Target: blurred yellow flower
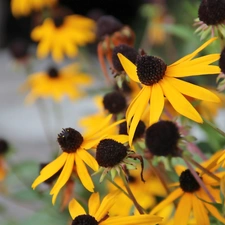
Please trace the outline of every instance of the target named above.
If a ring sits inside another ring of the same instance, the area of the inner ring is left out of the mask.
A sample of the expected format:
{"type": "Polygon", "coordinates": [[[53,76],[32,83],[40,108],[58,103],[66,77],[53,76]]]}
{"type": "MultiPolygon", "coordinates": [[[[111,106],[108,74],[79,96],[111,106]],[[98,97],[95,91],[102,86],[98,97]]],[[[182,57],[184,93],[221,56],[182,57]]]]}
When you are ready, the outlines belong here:
{"type": "Polygon", "coordinates": [[[55,20],[50,18],[45,19],[42,25],[35,27],[31,33],[31,37],[34,41],[39,42],[37,49],[37,57],[42,59],[46,57],[50,52],[54,60],[58,62],[63,60],[64,56],[65,55],[71,58],[76,56],[78,53],[78,46],[84,46],[89,43],[93,42],[95,39],[95,23],[93,20],[80,15],[70,15],[63,18],[56,18],[55,20]]]}
{"type": "Polygon", "coordinates": [[[50,7],[56,4],[58,0],[11,0],[11,9],[13,16],[17,17],[22,16],[27,16],[33,11],[38,11],[45,7],[50,7]]]}
{"type": "Polygon", "coordinates": [[[77,64],[73,64],[63,68],[59,71],[52,66],[48,71],[35,73],[29,76],[26,81],[23,85],[21,89],[24,90],[31,90],[25,99],[26,103],[33,103],[36,99],[41,98],[51,98],[57,102],[61,101],[64,96],[68,96],[72,100],[76,99],[83,96],[84,94],[81,89],[82,85],[88,85],[92,83],[92,78],[87,74],[79,72],[79,68],[77,64]]]}

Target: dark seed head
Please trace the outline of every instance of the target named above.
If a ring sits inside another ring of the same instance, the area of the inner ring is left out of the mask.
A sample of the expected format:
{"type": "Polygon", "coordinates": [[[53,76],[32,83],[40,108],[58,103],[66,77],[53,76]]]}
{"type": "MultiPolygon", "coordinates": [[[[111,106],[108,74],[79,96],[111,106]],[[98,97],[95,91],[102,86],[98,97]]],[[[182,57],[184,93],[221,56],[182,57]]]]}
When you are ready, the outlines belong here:
{"type": "Polygon", "coordinates": [[[198,10],[199,19],[208,25],[217,25],[225,21],[225,0],[202,0],[198,10]]]}
{"type": "MultiPolygon", "coordinates": [[[[50,185],[57,179],[60,174],[62,170],[60,170],[51,177],[44,181],[44,183],[48,184],[49,185],[50,185]]],[[[40,166],[40,172],[46,165],[47,167],[48,163],[41,163],[40,166]]]]}
{"type": "Polygon", "coordinates": [[[28,54],[29,42],[25,39],[19,38],[17,38],[11,42],[9,46],[9,48],[10,52],[15,59],[21,59],[27,56],[28,54]]]}
{"type": "MultiPolygon", "coordinates": [[[[146,127],[143,121],[140,120],[137,126],[135,131],[133,140],[135,141],[137,139],[143,137],[146,127]]],[[[128,134],[127,131],[127,122],[124,122],[120,124],[119,127],[119,134],[123,134],[127,135],[128,134]]]]}
{"type": "Polygon", "coordinates": [[[138,56],[138,51],[137,51],[133,48],[127,45],[123,44],[116,46],[113,50],[112,58],[112,62],[115,70],[116,69],[119,72],[124,71],[124,70],[117,55],[119,53],[121,53],[122,54],[132,62],[134,63],[136,62],[137,54],[138,56]]]}
{"type": "Polygon", "coordinates": [[[105,139],[101,141],[100,142],[97,147],[96,152],[96,160],[100,166],[105,167],[113,167],[120,163],[127,155],[127,148],[122,144],[114,140],[110,139],[105,139]]]}
{"type": "Polygon", "coordinates": [[[219,62],[219,66],[222,72],[225,74],[225,48],[223,48],[223,49],[220,56],[219,62]]]}
{"type": "Polygon", "coordinates": [[[175,156],[177,155],[178,148],[177,146],[180,135],[177,127],[173,122],[169,121],[160,121],[150,126],[146,131],[145,142],[148,149],[153,155],[162,156],[166,156],[170,155],[175,156]]]}
{"type": "Polygon", "coordinates": [[[48,76],[51,78],[57,78],[59,75],[59,73],[57,69],[53,67],[50,67],[47,72],[48,76]]]}
{"type": "MultiPolygon", "coordinates": [[[[183,191],[186,192],[192,193],[198,190],[199,190],[200,186],[198,182],[196,180],[188,168],[187,170],[183,171],[180,176],[179,180],[180,182],[180,186],[183,191]]],[[[197,174],[199,174],[198,172],[197,174]]]]}
{"type": "Polygon", "coordinates": [[[103,16],[99,18],[97,22],[97,29],[96,34],[98,39],[100,40],[104,39],[105,36],[113,34],[115,32],[120,30],[123,26],[123,24],[118,20],[115,17],[111,16],[103,16]]]}
{"type": "Polygon", "coordinates": [[[0,155],[2,155],[6,153],[7,153],[8,149],[9,151],[9,146],[7,141],[3,139],[0,139],[0,155]]]}
{"type": "Polygon", "coordinates": [[[117,91],[115,91],[110,93],[109,93],[104,96],[103,101],[104,108],[110,112],[110,113],[115,114],[122,112],[126,107],[126,100],[123,94],[117,91]]]}
{"type": "Polygon", "coordinates": [[[62,16],[57,16],[53,18],[53,20],[56,28],[57,27],[58,28],[62,26],[64,22],[64,17],[62,16]]]}
{"type": "Polygon", "coordinates": [[[141,83],[145,85],[150,86],[160,81],[163,77],[165,73],[167,66],[164,62],[163,60],[154,56],[141,55],[140,57],[138,54],[136,62],[137,68],[137,74],[139,79],[141,83]]]}
{"type": "Polygon", "coordinates": [[[76,151],[81,145],[83,141],[83,138],[81,134],[76,130],[72,128],[66,128],[59,134],[58,135],[58,139],[57,137],[58,142],[61,147],[61,148],[64,152],[71,153],[76,152],[76,151]]]}
{"type": "Polygon", "coordinates": [[[80,215],[74,218],[76,219],[73,220],[71,225],[98,225],[98,221],[93,217],[90,215],[80,215]]]}

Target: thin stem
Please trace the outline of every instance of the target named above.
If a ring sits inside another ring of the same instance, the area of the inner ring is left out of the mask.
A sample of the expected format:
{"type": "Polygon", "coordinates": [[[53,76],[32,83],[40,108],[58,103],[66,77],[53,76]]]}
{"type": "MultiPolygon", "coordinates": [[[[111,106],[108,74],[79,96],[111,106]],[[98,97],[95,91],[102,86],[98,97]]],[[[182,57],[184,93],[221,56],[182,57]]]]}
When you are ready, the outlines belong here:
{"type": "Polygon", "coordinates": [[[204,122],[211,127],[220,134],[224,137],[225,137],[225,132],[221,130],[212,123],[206,119],[202,117],[204,122]]]}
{"type": "Polygon", "coordinates": [[[202,180],[196,172],[188,161],[184,156],[183,158],[188,168],[194,177],[201,187],[206,193],[209,197],[212,202],[214,203],[216,202],[214,198],[206,187],[203,181],[202,180]]]}
{"type": "Polygon", "coordinates": [[[202,166],[197,162],[190,157],[186,156],[187,160],[188,160],[197,167],[203,172],[211,177],[217,181],[221,181],[219,180],[221,179],[207,169],[202,166]]]}
{"type": "Polygon", "coordinates": [[[144,214],[143,208],[140,206],[132,192],[126,179],[122,170],[120,171],[121,177],[122,179],[124,184],[129,196],[131,197],[129,198],[133,201],[134,205],[140,214],[144,214]]]}

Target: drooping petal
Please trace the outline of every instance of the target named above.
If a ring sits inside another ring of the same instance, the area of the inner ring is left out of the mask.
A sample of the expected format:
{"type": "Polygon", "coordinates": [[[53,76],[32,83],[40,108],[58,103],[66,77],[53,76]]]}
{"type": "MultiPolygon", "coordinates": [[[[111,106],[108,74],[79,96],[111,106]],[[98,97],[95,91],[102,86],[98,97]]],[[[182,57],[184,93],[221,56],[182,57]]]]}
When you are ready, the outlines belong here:
{"type": "Polygon", "coordinates": [[[204,88],[198,86],[179,79],[173,78],[166,78],[168,79],[170,84],[180,92],[185,95],[190,96],[197,99],[213,102],[220,102],[220,99],[215,94],[208,90],[204,88]]]}
{"type": "Polygon", "coordinates": [[[208,218],[207,212],[202,201],[197,198],[197,197],[193,195],[192,197],[193,203],[193,208],[194,216],[196,220],[196,224],[201,225],[210,225],[209,216],[208,218]]]}
{"type": "Polygon", "coordinates": [[[124,144],[124,143],[128,142],[129,138],[129,136],[127,135],[107,135],[106,138],[108,139],[112,139],[124,144]]]}
{"type": "Polygon", "coordinates": [[[158,122],[159,119],[163,110],[164,106],[164,97],[163,92],[160,86],[161,85],[156,84],[152,86],[151,98],[150,101],[150,116],[149,125],[153,125],[151,124],[158,122]]]}
{"type": "Polygon", "coordinates": [[[210,44],[218,38],[216,37],[210,39],[206,42],[193,52],[192,53],[185,56],[180,59],[172,64],[171,66],[177,65],[186,61],[190,60],[194,57],[202,50],[208,46],[210,44]]]}
{"type": "Polygon", "coordinates": [[[77,155],[78,153],[79,158],[84,161],[87,165],[95,171],[97,171],[99,168],[98,164],[94,157],[89,153],[87,151],[82,149],[78,149],[76,152],[77,155]]]}
{"type": "Polygon", "coordinates": [[[103,218],[108,214],[109,210],[115,202],[115,199],[119,192],[118,191],[114,191],[116,192],[113,192],[105,196],[102,201],[100,206],[96,212],[95,214],[95,218],[98,222],[99,221],[103,218]]]}
{"type": "Polygon", "coordinates": [[[89,215],[93,216],[94,218],[95,216],[95,215],[100,205],[100,198],[99,193],[93,193],[90,197],[88,203],[89,215]]]}
{"type": "Polygon", "coordinates": [[[74,165],[74,159],[75,153],[71,153],[69,154],[64,167],[60,175],[52,189],[50,193],[52,196],[53,194],[52,201],[53,205],[54,205],[58,194],[60,190],[66,183],[69,179],[71,175],[74,165]]]}
{"type": "Polygon", "coordinates": [[[184,225],[188,224],[188,220],[190,216],[191,206],[192,208],[192,194],[188,193],[184,193],[184,194],[181,198],[179,202],[175,213],[174,220],[174,225],[184,225]]]}
{"type": "Polygon", "coordinates": [[[85,210],[83,208],[75,199],[72,199],[69,204],[69,210],[70,214],[73,219],[80,215],[82,215],[86,214],[85,210]]]}
{"type": "Polygon", "coordinates": [[[155,207],[153,209],[150,213],[152,215],[156,213],[172,202],[179,197],[184,193],[182,189],[180,188],[178,188],[175,190],[167,196],[165,200],[162,201],[155,207]]]}
{"type": "Polygon", "coordinates": [[[149,215],[135,215],[133,216],[122,216],[124,217],[117,216],[115,217],[111,217],[104,221],[99,224],[100,225],[138,225],[153,225],[160,224],[162,221],[162,217],[149,215]]]}
{"type": "Polygon", "coordinates": [[[63,152],[60,156],[53,161],[47,165],[41,170],[40,174],[35,180],[32,185],[33,190],[34,189],[41,183],[51,177],[61,169],[65,163],[67,159],[68,155],[68,153],[63,152]]]}
{"type": "Polygon", "coordinates": [[[131,118],[131,121],[129,129],[129,145],[132,146],[132,142],[134,135],[135,132],[138,124],[145,109],[148,104],[150,96],[150,89],[146,87],[144,87],[144,92],[143,90],[142,94],[138,100],[137,98],[138,107],[134,113],[133,118],[131,118]]]}
{"type": "Polygon", "coordinates": [[[93,192],[94,192],[94,185],[92,180],[90,176],[84,163],[79,157],[76,153],[75,157],[75,161],[76,165],[77,174],[79,177],[81,181],[81,182],[88,191],[93,192]]]}
{"type": "Polygon", "coordinates": [[[140,83],[137,73],[137,69],[135,65],[128,59],[120,53],[117,54],[117,55],[125,71],[130,78],[136,82],[140,83]]]}
{"type": "Polygon", "coordinates": [[[197,111],[195,109],[187,100],[183,95],[172,86],[171,86],[169,82],[171,80],[164,78],[160,83],[164,93],[168,100],[176,111],[182,115],[199,123],[202,123],[203,121],[201,117],[197,111]]]}

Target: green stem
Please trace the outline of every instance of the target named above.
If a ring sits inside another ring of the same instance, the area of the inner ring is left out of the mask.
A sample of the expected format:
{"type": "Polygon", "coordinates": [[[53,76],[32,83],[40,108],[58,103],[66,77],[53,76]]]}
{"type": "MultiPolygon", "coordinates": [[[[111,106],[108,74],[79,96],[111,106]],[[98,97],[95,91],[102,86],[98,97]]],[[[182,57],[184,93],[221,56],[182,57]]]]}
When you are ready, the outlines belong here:
{"type": "Polygon", "coordinates": [[[143,208],[140,206],[132,192],[126,179],[122,170],[120,170],[121,177],[123,181],[124,184],[129,196],[130,196],[130,198],[133,202],[134,205],[140,214],[144,214],[143,208]]]}
{"type": "Polygon", "coordinates": [[[212,123],[206,119],[202,117],[204,122],[211,127],[220,134],[224,137],[225,137],[225,132],[221,130],[212,123]]]}

